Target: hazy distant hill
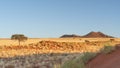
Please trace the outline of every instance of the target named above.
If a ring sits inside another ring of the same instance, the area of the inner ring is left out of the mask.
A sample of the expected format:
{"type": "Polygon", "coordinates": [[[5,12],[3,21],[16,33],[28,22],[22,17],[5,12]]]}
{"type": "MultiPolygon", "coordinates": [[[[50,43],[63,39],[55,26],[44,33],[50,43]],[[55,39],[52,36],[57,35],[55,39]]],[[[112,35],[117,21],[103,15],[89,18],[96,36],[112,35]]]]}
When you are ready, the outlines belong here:
{"type": "Polygon", "coordinates": [[[66,35],[68,34],[62,36],[59,38],[68,38],[77,37],[81,37],[81,36],[73,34],[71,35],[66,35]]]}
{"type": "Polygon", "coordinates": [[[74,37],[81,38],[114,38],[114,37],[107,35],[101,32],[93,32],[93,31],[85,35],[81,36],[73,34],[71,35],[64,35],[59,38],[70,38],[74,37]]]}

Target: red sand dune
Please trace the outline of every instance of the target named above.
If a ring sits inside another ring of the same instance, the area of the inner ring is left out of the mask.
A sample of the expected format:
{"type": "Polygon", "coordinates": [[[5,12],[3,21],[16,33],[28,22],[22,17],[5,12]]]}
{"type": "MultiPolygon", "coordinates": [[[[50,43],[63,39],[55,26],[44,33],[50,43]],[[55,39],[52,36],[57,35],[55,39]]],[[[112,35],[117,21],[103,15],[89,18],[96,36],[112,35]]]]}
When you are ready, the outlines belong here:
{"type": "Polygon", "coordinates": [[[98,56],[89,62],[88,61],[87,68],[120,68],[120,46],[116,46],[116,50],[113,52],[109,54],[102,54],[98,55],[98,56]]]}

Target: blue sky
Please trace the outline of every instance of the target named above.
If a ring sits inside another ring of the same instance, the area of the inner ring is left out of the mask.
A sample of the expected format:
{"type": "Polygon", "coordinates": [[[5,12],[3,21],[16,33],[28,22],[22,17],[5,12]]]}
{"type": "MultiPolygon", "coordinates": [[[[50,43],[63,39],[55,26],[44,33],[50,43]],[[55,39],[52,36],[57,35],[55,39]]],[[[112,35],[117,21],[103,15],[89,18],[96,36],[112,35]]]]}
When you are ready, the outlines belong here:
{"type": "Polygon", "coordinates": [[[120,30],[119,32],[120,26],[119,27],[120,23],[120,0],[0,0],[0,37],[6,38],[4,37],[9,37],[13,34],[24,34],[29,37],[58,37],[64,34],[75,34],[82,35],[86,34],[91,31],[100,31],[107,34],[118,37],[120,37],[120,30]]]}

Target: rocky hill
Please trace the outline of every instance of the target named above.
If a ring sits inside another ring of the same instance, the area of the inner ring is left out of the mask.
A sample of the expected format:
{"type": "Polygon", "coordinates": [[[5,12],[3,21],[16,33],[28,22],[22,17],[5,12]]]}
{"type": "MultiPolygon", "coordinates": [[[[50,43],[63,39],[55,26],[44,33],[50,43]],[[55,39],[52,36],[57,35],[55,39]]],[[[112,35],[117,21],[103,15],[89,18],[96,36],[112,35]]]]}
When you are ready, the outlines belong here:
{"type": "Polygon", "coordinates": [[[112,36],[110,36],[101,32],[92,32],[94,31],[88,33],[88,34],[81,36],[73,34],[71,35],[64,35],[59,38],[74,38],[72,37],[81,38],[115,38],[112,36]]]}
{"type": "Polygon", "coordinates": [[[101,32],[91,32],[83,36],[83,38],[113,38],[113,37],[105,34],[101,32]]]}

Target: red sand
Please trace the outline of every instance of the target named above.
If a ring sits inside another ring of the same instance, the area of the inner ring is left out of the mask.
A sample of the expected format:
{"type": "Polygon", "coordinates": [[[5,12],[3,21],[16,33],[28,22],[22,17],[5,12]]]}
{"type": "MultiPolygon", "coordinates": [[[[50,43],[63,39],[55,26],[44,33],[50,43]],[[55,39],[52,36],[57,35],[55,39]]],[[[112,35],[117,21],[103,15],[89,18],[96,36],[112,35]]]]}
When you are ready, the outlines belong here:
{"type": "Polygon", "coordinates": [[[113,52],[109,54],[101,54],[99,55],[95,58],[89,62],[88,61],[87,68],[120,68],[120,46],[117,46],[116,50],[113,52]]]}

